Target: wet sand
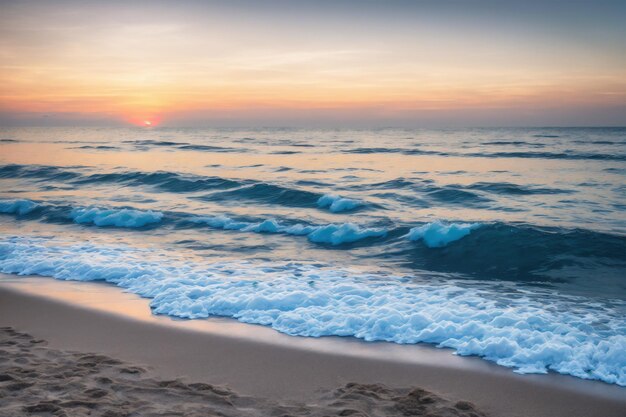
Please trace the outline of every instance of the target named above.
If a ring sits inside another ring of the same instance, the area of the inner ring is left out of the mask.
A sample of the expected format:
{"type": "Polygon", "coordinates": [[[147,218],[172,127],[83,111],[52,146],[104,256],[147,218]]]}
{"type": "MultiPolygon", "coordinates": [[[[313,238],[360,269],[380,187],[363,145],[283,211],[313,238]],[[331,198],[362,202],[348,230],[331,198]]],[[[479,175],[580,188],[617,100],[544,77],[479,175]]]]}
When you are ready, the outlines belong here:
{"type": "Polygon", "coordinates": [[[439,415],[544,416],[622,416],[626,406],[626,390],[620,387],[558,375],[519,375],[476,358],[459,358],[447,351],[421,347],[363,343],[355,340],[334,338],[323,340],[289,337],[265,328],[237,323],[231,320],[179,321],[149,315],[146,301],[113,287],[96,284],[66,283],[50,280],[12,281],[0,283],[0,326],[11,327],[2,331],[2,373],[12,378],[0,382],[3,387],[23,383],[22,388],[3,392],[0,415],[18,415],[36,410],[40,402],[43,415],[79,415],[90,412],[94,415],[123,415],[129,410],[119,407],[135,397],[137,404],[128,407],[148,407],[139,414],[191,415],[195,413],[233,415],[439,415]],[[79,402],[90,402],[88,391],[108,400],[91,408],[79,402]],[[111,378],[111,388],[104,388],[97,378],[111,378]],[[23,332],[48,342],[34,343],[23,332]],[[73,385],[61,383],[65,371],[73,385]],[[68,405],[77,404],[75,410],[66,411],[68,405]],[[165,400],[161,406],[155,402],[160,396],[165,400]],[[52,388],[65,386],[59,393],[52,388]],[[195,407],[209,407],[199,411],[195,407]]]}

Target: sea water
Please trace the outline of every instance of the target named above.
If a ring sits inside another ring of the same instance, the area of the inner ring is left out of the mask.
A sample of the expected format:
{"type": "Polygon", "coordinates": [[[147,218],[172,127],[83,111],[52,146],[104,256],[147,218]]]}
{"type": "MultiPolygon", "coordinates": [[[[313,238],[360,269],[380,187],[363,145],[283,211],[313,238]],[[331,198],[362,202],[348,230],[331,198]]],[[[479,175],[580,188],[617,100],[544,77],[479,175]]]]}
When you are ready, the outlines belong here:
{"type": "Polygon", "coordinates": [[[459,355],[477,355],[521,373],[555,372],[626,386],[626,128],[608,128],[304,130],[300,129],[48,128],[0,128],[0,273],[35,274],[64,280],[105,281],[150,299],[153,313],[193,319],[220,316],[271,327],[293,336],[349,336],[367,340],[409,344],[424,343],[450,348],[459,355]]]}

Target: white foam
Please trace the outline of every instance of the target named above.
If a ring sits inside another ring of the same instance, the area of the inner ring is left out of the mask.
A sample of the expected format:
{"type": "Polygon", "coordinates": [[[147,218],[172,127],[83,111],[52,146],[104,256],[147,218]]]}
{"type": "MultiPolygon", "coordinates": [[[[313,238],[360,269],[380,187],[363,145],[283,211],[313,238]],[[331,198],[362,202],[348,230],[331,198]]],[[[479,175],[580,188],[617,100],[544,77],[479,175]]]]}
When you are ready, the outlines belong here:
{"type": "Polygon", "coordinates": [[[626,386],[626,328],[623,318],[624,302],[614,300],[611,304],[585,302],[583,298],[567,297],[549,292],[543,294],[513,287],[508,292],[502,284],[496,292],[487,288],[467,285],[461,281],[421,282],[415,277],[384,276],[316,265],[263,263],[248,261],[199,264],[174,258],[171,252],[120,245],[73,244],[56,238],[0,237],[0,271],[7,273],[35,274],[69,280],[104,280],[150,299],[154,312],[184,318],[202,318],[212,316],[226,316],[245,322],[266,325],[286,334],[317,337],[331,335],[356,337],[369,341],[386,341],[398,343],[414,343],[425,342],[454,349],[460,355],[478,355],[522,373],[544,373],[549,370],[626,386]]]}
{"type": "Polygon", "coordinates": [[[330,194],[326,194],[321,197],[317,200],[318,207],[323,208],[328,208],[332,212],[339,212],[343,211],[352,210],[363,205],[361,201],[356,200],[342,197],[338,195],[330,194]]]}
{"type": "Polygon", "coordinates": [[[460,239],[470,234],[472,230],[480,227],[480,223],[452,223],[448,224],[440,221],[435,221],[411,229],[408,235],[409,239],[415,241],[421,240],[430,248],[436,248],[445,246],[452,242],[460,239]]]}
{"type": "Polygon", "coordinates": [[[265,233],[279,233],[300,236],[306,236],[311,241],[317,243],[325,243],[335,245],[353,242],[367,238],[374,237],[381,237],[386,235],[386,230],[379,228],[365,228],[352,223],[337,224],[332,224],[321,226],[298,224],[286,226],[273,219],[268,219],[258,223],[246,222],[234,220],[226,216],[215,216],[213,217],[197,217],[192,219],[193,222],[206,224],[212,227],[227,230],[238,230],[246,232],[265,233]]]}
{"type": "Polygon", "coordinates": [[[100,227],[109,226],[133,228],[142,227],[148,224],[160,222],[163,217],[163,213],[151,211],[144,211],[129,209],[105,209],[91,207],[87,208],[76,208],[71,211],[70,216],[77,223],[92,223],[100,227]]]}
{"type": "Polygon", "coordinates": [[[386,231],[383,229],[360,228],[359,226],[352,223],[347,223],[339,225],[329,225],[319,227],[308,235],[309,241],[321,243],[329,243],[335,245],[343,243],[353,242],[370,237],[381,237],[386,235],[386,231]]]}
{"type": "Polygon", "coordinates": [[[22,199],[9,199],[7,200],[0,200],[0,213],[14,214],[23,215],[27,214],[31,212],[38,207],[38,204],[30,200],[22,199]]]}

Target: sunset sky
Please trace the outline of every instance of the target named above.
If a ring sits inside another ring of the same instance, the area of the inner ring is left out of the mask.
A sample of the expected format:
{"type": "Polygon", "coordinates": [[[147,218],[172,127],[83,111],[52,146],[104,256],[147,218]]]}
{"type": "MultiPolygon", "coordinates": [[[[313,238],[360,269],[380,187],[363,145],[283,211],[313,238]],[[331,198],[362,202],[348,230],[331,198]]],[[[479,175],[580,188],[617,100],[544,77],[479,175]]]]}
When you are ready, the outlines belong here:
{"type": "Polygon", "coordinates": [[[626,115],[626,1],[455,1],[222,1],[83,1],[0,1],[0,125],[130,125],[150,122],[167,126],[509,126],[625,125],[626,115]]]}

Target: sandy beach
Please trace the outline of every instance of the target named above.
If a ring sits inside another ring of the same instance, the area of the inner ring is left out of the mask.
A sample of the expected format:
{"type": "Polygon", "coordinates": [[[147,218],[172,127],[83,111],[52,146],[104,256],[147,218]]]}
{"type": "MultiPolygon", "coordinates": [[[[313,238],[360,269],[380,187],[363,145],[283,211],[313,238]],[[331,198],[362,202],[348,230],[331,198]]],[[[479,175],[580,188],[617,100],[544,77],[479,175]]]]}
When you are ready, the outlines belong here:
{"type": "Polygon", "coordinates": [[[174,321],[168,318],[151,316],[145,300],[106,285],[61,282],[40,278],[19,278],[0,283],[0,325],[2,329],[2,409],[5,415],[26,415],[37,412],[59,415],[160,415],[360,415],[367,416],[406,415],[463,416],[621,416],[626,405],[621,387],[558,375],[518,375],[509,370],[472,358],[459,358],[446,351],[424,347],[372,344],[342,338],[310,339],[281,335],[269,329],[223,320],[174,321]],[[109,298],[118,291],[115,301],[109,298]]]}

